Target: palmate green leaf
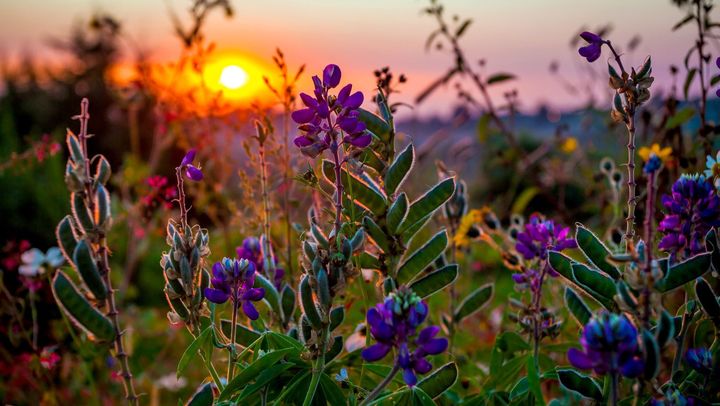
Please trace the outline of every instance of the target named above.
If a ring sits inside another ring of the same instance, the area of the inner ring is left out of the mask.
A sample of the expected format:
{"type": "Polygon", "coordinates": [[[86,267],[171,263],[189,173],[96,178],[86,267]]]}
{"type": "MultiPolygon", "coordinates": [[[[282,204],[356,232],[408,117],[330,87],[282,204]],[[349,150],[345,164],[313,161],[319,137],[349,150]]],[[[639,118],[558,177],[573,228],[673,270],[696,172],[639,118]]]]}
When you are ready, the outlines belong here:
{"type": "Polygon", "coordinates": [[[249,383],[256,379],[262,371],[267,370],[270,366],[275,365],[283,358],[296,349],[290,348],[285,349],[271,351],[261,356],[251,363],[231,380],[225,387],[218,397],[220,401],[228,399],[237,392],[244,388],[249,383]]]}
{"type": "Polygon", "coordinates": [[[284,372],[293,367],[293,363],[283,363],[281,364],[271,365],[266,369],[262,370],[253,383],[245,387],[238,397],[237,402],[241,402],[249,396],[255,393],[274,380],[284,372]]]}
{"type": "Polygon", "coordinates": [[[583,264],[576,263],[571,266],[573,276],[578,286],[602,305],[606,308],[611,311],[616,308],[614,298],[616,291],[616,286],[612,279],[599,272],[594,270],[583,264]]]}
{"type": "Polygon", "coordinates": [[[667,271],[664,277],[655,283],[656,290],[663,293],[682,286],[691,281],[703,275],[711,269],[711,253],[703,253],[690,258],[683,262],[672,265],[667,271]]]}
{"type": "Polygon", "coordinates": [[[421,219],[412,226],[406,229],[400,233],[401,240],[405,242],[406,245],[409,245],[412,240],[417,233],[427,224],[432,217],[433,214],[430,214],[421,219]]]}
{"type": "MultiPolygon", "coordinates": [[[[386,208],[386,197],[373,187],[363,180],[360,179],[353,174],[349,174],[345,169],[342,169],[341,176],[341,181],[347,194],[352,190],[352,196],[359,204],[372,212],[377,216],[383,214],[386,208]]],[[[322,163],[322,169],[325,176],[331,183],[335,183],[335,168],[333,163],[325,159],[322,163]]]]}
{"type": "Polygon", "coordinates": [[[412,392],[413,398],[412,402],[413,406],[417,405],[418,406],[435,406],[435,402],[433,400],[431,396],[430,396],[420,388],[416,386],[412,388],[412,392]]]}
{"type": "Polygon", "coordinates": [[[413,282],[410,287],[416,294],[422,298],[425,298],[443,289],[453,283],[457,277],[458,273],[458,264],[451,264],[437,270],[413,282]]]}
{"type": "MultiPolygon", "coordinates": [[[[510,392],[510,400],[513,401],[526,395],[529,389],[528,377],[526,376],[517,381],[517,382],[510,392]]],[[[553,370],[549,370],[540,375],[539,376],[540,381],[551,380],[557,380],[557,373],[553,370]]]]}
{"type": "Polygon", "coordinates": [[[399,227],[402,222],[406,217],[408,210],[409,204],[407,196],[405,193],[401,193],[392,204],[389,209],[386,221],[387,228],[390,233],[394,235],[397,231],[399,227]]]}
{"type": "Polygon", "coordinates": [[[359,261],[359,266],[363,269],[381,269],[381,264],[380,260],[376,257],[366,252],[362,252],[358,257],[359,261]]]}
{"type": "Polygon", "coordinates": [[[417,383],[417,387],[421,389],[433,399],[439,396],[454,385],[458,376],[458,369],[455,362],[450,362],[438,368],[429,375],[425,377],[417,383]]]}
{"type": "Polygon", "coordinates": [[[586,325],[592,316],[592,312],[585,302],[575,292],[572,288],[566,286],[564,295],[566,306],[570,311],[570,312],[579,324],[582,326],[586,325]]]}
{"type": "Polygon", "coordinates": [[[116,333],[111,321],[91,305],[85,297],[79,293],[74,284],[63,271],[57,271],[52,282],[52,291],[57,303],[67,316],[76,324],[85,331],[100,340],[105,341],[110,341],[114,339],[116,333]]]}
{"type": "Polygon", "coordinates": [[[214,397],[211,383],[206,383],[197,390],[186,404],[186,406],[212,406],[214,401],[214,397]]]}
{"type": "Polygon", "coordinates": [[[505,390],[510,387],[511,384],[515,382],[521,371],[525,368],[528,358],[532,357],[528,354],[522,354],[505,362],[499,367],[495,373],[491,373],[489,377],[486,381],[483,387],[486,390],[494,389],[499,390],[505,390]]]}
{"type": "Polygon", "coordinates": [[[273,404],[274,405],[291,404],[289,400],[297,398],[301,401],[304,397],[311,378],[310,371],[296,374],[284,388],[273,404]]]}
{"type": "Polygon", "coordinates": [[[578,223],[576,233],[576,240],[578,245],[585,256],[591,263],[614,279],[618,279],[621,275],[617,267],[607,261],[607,257],[611,255],[610,251],[600,240],[594,233],[578,223]]]}
{"type": "Polygon", "coordinates": [[[365,216],[362,221],[362,224],[367,233],[373,240],[378,247],[384,252],[388,252],[389,248],[389,238],[378,224],[369,216],[365,216]]]}
{"type": "Polygon", "coordinates": [[[390,142],[391,134],[391,129],[389,125],[380,117],[362,108],[359,108],[359,120],[365,124],[367,129],[375,135],[381,140],[386,143],[390,142]]]}
{"type": "MultiPolygon", "coordinates": [[[[236,323],[236,342],[241,345],[245,347],[250,345],[260,338],[261,333],[250,329],[241,323],[236,323]]],[[[220,325],[221,323],[221,331],[226,337],[230,338],[231,334],[231,320],[222,319],[220,325]]]]}
{"type": "Polygon", "coordinates": [[[82,280],[96,299],[101,301],[107,299],[107,288],[100,274],[99,270],[89,246],[85,240],[81,240],[77,244],[73,253],[73,262],[82,280]]]}
{"type": "Polygon", "coordinates": [[[527,371],[527,379],[530,392],[534,397],[536,404],[541,405],[545,405],[545,403],[540,385],[540,377],[533,357],[528,357],[526,369],[527,371]]]}
{"type": "Polygon", "coordinates": [[[449,178],[442,181],[425,194],[413,202],[410,207],[407,215],[400,227],[400,233],[404,233],[404,231],[409,229],[429,216],[442,206],[452,195],[455,190],[455,182],[454,178],[449,178]]]}
{"type": "Polygon", "coordinates": [[[566,389],[575,392],[584,397],[592,399],[602,403],[603,397],[602,390],[599,384],[594,379],[571,368],[557,368],[556,370],[560,384],[566,389]]]}
{"type": "Polygon", "coordinates": [[[429,266],[447,248],[448,240],[447,232],[444,229],[436,234],[427,242],[410,255],[400,266],[397,272],[396,278],[399,284],[404,284],[409,283],[417,275],[429,266]]]}
{"type": "Polygon", "coordinates": [[[184,352],[177,366],[176,375],[179,378],[190,364],[190,362],[212,337],[213,330],[214,326],[210,325],[203,330],[191,343],[184,352]]]}
{"type": "Polygon", "coordinates": [[[411,143],[402,151],[398,155],[388,169],[384,179],[385,185],[385,192],[389,195],[393,195],[406,178],[413,166],[415,155],[413,144],[411,143]]]}
{"type": "Polygon", "coordinates": [[[325,373],[323,373],[320,378],[320,387],[323,393],[328,404],[333,405],[344,405],[347,403],[344,395],[342,391],[338,386],[336,382],[332,379],[325,373]]]}
{"type": "Polygon", "coordinates": [[[493,284],[487,284],[478,288],[468,295],[459,305],[453,316],[454,321],[458,322],[471,315],[482,308],[485,304],[489,302],[493,293],[493,284]]]}

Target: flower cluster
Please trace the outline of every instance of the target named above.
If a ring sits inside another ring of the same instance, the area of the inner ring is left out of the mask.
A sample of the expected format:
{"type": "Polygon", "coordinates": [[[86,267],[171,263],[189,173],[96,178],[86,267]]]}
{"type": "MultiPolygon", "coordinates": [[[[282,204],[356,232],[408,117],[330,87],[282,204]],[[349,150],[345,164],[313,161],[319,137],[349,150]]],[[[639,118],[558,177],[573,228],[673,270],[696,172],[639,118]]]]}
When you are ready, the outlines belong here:
{"type": "Polygon", "coordinates": [[[577,368],[585,370],[593,370],[600,375],[620,373],[625,377],[632,378],[639,376],[643,371],[644,365],[640,355],[638,343],[638,333],[636,328],[625,315],[620,315],[604,312],[592,318],[584,328],[581,339],[582,351],[572,347],[568,352],[568,358],[571,364],[577,368]]]}
{"type": "Polygon", "coordinates": [[[363,350],[361,355],[365,360],[370,362],[379,360],[385,357],[392,348],[396,348],[398,353],[395,363],[396,368],[402,368],[405,383],[412,387],[417,381],[416,373],[425,374],[431,370],[432,366],[425,356],[442,353],[449,346],[446,338],[434,338],[441,329],[437,326],[428,326],[416,334],[417,328],[426,319],[428,312],[428,305],[413,292],[405,287],[390,294],[384,302],[371,309],[367,312],[367,322],[371,333],[377,343],[363,350]]]}
{"type": "Polygon", "coordinates": [[[261,301],[265,294],[264,288],[254,288],[255,274],[256,269],[255,264],[246,260],[240,260],[227,258],[223,258],[222,262],[216,262],[212,268],[211,288],[206,288],[204,293],[207,299],[214,303],[221,304],[227,302],[229,298],[236,307],[240,305],[248,318],[255,320],[259,317],[259,313],[252,302],[261,301]]]}
{"type": "Polygon", "coordinates": [[[658,247],[664,251],[669,252],[674,256],[681,252],[686,256],[691,256],[705,251],[703,240],[705,235],[712,227],[720,226],[720,200],[714,187],[704,175],[683,175],[673,185],[671,195],[664,195],[661,200],[666,211],[666,215],[659,225],[659,231],[664,235],[658,247]]]}
{"type": "Polygon", "coordinates": [[[690,367],[691,368],[703,374],[707,374],[711,372],[713,367],[712,359],[712,355],[707,348],[694,348],[687,351],[685,355],[685,360],[690,367]]]}
{"type": "Polygon", "coordinates": [[[298,124],[301,135],[294,139],[295,145],[299,147],[302,153],[313,158],[329,148],[337,148],[337,137],[341,132],[345,134],[343,141],[357,148],[363,148],[368,146],[372,140],[371,134],[367,132],[365,124],[359,120],[359,108],[365,98],[361,92],[352,93],[352,84],[345,85],[336,95],[329,94],[330,89],[334,89],[339,85],[341,77],[340,67],[331,63],[324,68],[322,81],[318,76],[313,76],[314,90],[314,97],[304,93],[299,93],[305,108],[292,112],[292,119],[298,124]]]}
{"type": "Polygon", "coordinates": [[[194,181],[199,181],[203,179],[203,174],[200,168],[194,166],[192,163],[194,161],[196,154],[196,149],[190,149],[184,157],[180,165],[180,169],[185,171],[186,176],[190,179],[194,181]]]}
{"type": "Polygon", "coordinates": [[[160,175],[155,175],[147,178],[146,183],[149,188],[147,193],[140,197],[140,200],[145,218],[150,218],[155,210],[158,208],[163,208],[169,211],[173,206],[173,202],[177,196],[177,191],[174,185],[170,185],[168,178],[160,175]]]}
{"type": "MultiPolygon", "coordinates": [[[[245,259],[254,264],[257,270],[262,270],[265,274],[269,276],[269,270],[265,268],[261,244],[259,239],[255,237],[248,237],[244,239],[242,246],[236,247],[236,251],[238,259],[245,259]]],[[[275,266],[274,269],[273,282],[276,288],[280,289],[285,272],[284,269],[275,266]]],[[[277,265],[277,258],[273,257],[274,264],[277,265]]]]}
{"type": "Polygon", "coordinates": [[[576,248],[577,244],[574,238],[569,237],[570,228],[560,226],[553,221],[544,219],[539,214],[533,214],[524,226],[524,230],[517,235],[516,250],[527,260],[538,258],[542,260],[546,260],[548,250],[561,251],[565,249],[576,248]]]}

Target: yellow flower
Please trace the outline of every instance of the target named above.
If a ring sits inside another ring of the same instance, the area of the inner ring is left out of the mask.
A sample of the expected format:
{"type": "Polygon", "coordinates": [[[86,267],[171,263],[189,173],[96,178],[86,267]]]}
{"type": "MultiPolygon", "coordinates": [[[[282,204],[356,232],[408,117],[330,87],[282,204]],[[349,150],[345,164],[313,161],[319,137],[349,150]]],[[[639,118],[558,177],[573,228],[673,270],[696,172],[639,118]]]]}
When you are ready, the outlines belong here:
{"type": "Polygon", "coordinates": [[[567,137],[563,142],[560,148],[562,152],[567,153],[565,154],[570,154],[576,150],[578,146],[578,142],[576,138],[574,137],[567,137]]]}
{"type": "Polygon", "coordinates": [[[475,224],[479,223],[482,219],[483,211],[476,209],[471,210],[461,219],[460,224],[453,238],[454,244],[459,248],[467,246],[470,244],[472,237],[470,233],[471,229],[475,228],[475,224]]]}
{"type": "Polygon", "coordinates": [[[672,149],[670,147],[660,148],[659,144],[655,143],[649,148],[647,147],[641,147],[638,152],[638,156],[639,155],[643,161],[647,162],[653,154],[661,160],[663,164],[666,164],[670,159],[672,153],[672,149]]]}

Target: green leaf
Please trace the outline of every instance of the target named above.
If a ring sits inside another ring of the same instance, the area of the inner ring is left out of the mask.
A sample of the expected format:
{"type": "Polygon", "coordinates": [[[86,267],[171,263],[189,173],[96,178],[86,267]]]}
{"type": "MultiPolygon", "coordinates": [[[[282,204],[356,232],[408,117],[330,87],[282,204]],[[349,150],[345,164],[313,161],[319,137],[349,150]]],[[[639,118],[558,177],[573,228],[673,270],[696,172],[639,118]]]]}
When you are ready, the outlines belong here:
{"type": "Polygon", "coordinates": [[[365,124],[367,129],[375,135],[384,142],[387,143],[390,141],[391,135],[391,128],[383,119],[376,115],[362,108],[359,108],[359,120],[365,124]]]}
{"type": "Polygon", "coordinates": [[[440,367],[424,378],[417,383],[417,387],[421,389],[433,399],[439,396],[454,385],[457,379],[458,373],[457,365],[453,362],[450,362],[440,367]]]}
{"type": "Polygon", "coordinates": [[[602,402],[603,396],[600,385],[593,379],[571,368],[556,368],[560,384],[566,389],[577,393],[583,397],[593,399],[599,402],[602,402]]]}
{"type": "Polygon", "coordinates": [[[100,274],[99,270],[89,246],[85,240],[80,240],[76,246],[73,255],[73,262],[82,280],[96,299],[101,301],[107,299],[107,288],[100,274]]]}
{"type": "Polygon", "coordinates": [[[101,226],[106,224],[111,215],[111,208],[110,197],[108,192],[102,184],[98,184],[95,196],[95,223],[101,226]]]}
{"type": "Polygon", "coordinates": [[[675,336],[675,322],[673,316],[670,315],[670,313],[663,309],[660,316],[660,319],[656,327],[656,339],[659,347],[662,348],[675,336]]]}
{"type": "Polygon", "coordinates": [[[565,294],[564,294],[566,306],[569,310],[578,323],[582,326],[586,325],[591,318],[592,317],[592,313],[589,307],[585,303],[582,298],[578,296],[572,288],[566,286],[565,290],[565,294]]]}
{"type": "Polygon", "coordinates": [[[665,129],[668,130],[676,128],[684,124],[690,120],[695,114],[694,108],[688,106],[681,109],[668,119],[665,125],[665,129]]]}
{"type": "Polygon", "coordinates": [[[425,298],[443,289],[447,286],[454,282],[458,274],[458,264],[451,264],[437,270],[417,280],[410,285],[410,287],[416,294],[422,298],[425,298]]]}
{"type": "Polygon", "coordinates": [[[345,315],[344,306],[337,306],[330,311],[330,326],[329,324],[330,332],[334,330],[343,322],[345,315]]]}
{"type": "MultiPolygon", "coordinates": [[[[353,174],[349,174],[345,169],[341,169],[341,181],[347,195],[352,189],[352,198],[364,208],[369,210],[378,216],[384,213],[386,206],[386,197],[381,194],[376,188],[368,184],[365,180],[361,180],[353,174]]],[[[335,181],[335,168],[333,163],[327,160],[323,160],[322,165],[323,174],[333,185],[335,181]]]]}
{"type": "Polygon", "coordinates": [[[294,350],[295,349],[290,348],[272,351],[271,351],[261,356],[251,363],[230,381],[221,392],[218,399],[220,401],[228,399],[230,397],[236,392],[243,388],[254,379],[263,371],[278,363],[281,359],[294,350]]]}
{"type": "Polygon", "coordinates": [[[611,255],[610,251],[593,232],[578,223],[576,234],[576,240],[579,247],[587,259],[594,265],[614,279],[618,279],[621,275],[617,267],[607,261],[607,257],[611,255]]]}
{"type": "Polygon", "coordinates": [[[293,403],[289,401],[283,402],[288,395],[292,398],[294,394],[296,398],[297,397],[301,397],[297,395],[299,394],[303,395],[299,402],[301,402],[304,397],[305,393],[304,391],[309,384],[310,378],[310,371],[305,372],[297,374],[291,380],[284,388],[278,397],[272,405],[288,404],[293,403]]]}
{"type": "MultiPolygon", "coordinates": [[[[244,325],[240,323],[236,323],[236,342],[240,344],[246,348],[260,338],[261,334],[258,332],[250,329],[244,325]]],[[[223,334],[227,337],[231,337],[231,320],[223,319],[221,321],[221,329],[223,334]]]]}
{"type": "Polygon", "coordinates": [[[320,378],[320,386],[325,396],[326,401],[331,405],[346,405],[347,401],[342,391],[339,387],[334,380],[333,380],[325,373],[323,373],[320,378]]]}
{"type": "Polygon", "coordinates": [[[273,283],[269,281],[266,277],[261,274],[256,272],[255,274],[254,287],[257,288],[263,288],[265,292],[265,295],[263,299],[278,316],[282,317],[283,313],[282,312],[281,304],[280,295],[273,283]]]}
{"type": "Polygon", "coordinates": [[[706,314],[717,323],[720,316],[720,305],[718,302],[718,298],[707,281],[702,278],[697,278],[695,285],[695,290],[697,298],[706,314]]]}
{"type": "Polygon", "coordinates": [[[294,290],[288,285],[283,288],[281,296],[282,308],[283,319],[286,324],[293,319],[296,303],[296,295],[294,290]]]}
{"type": "Polygon", "coordinates": [[[401,193],[389,208],[387,217],[386,222],[387,228],[389,233],[394,235],[398,230],[399,226],[406,217],[408,210],[409,203],[406,193],[401,193]]]}
{"type": "Polygon", "coordinates": [[[533,395],[537,404],[541,405],[545,405],[545,403],[540,385],[540,377],[533,357],[528,357],[526,369],[527,369],[527,374],[529,389],[533,395]]]}
{"type": "Polygon", "coordinates": [[[578,286],[609,310],[613,310],[616,306],[614,299],[616,288],[615,284],[611,278],[606,276],[598,271],[594,270],[583,264],[576,263],[572,265],[572,270],[573,276],[578,286]]]}
{"type": "Polygon", "coordinates": [[[684,83],[683,88],[684,99],[685,97],[686,101],[688,99],[690,86],[691,86],[695,76],[697,73],[697,68],[692,68],[688,70],[684,83]]]}
{"type": "Polygon", "coordinates": [[[73,264],[73,254],[77,243],[77,239],[73,230],[71,218],[68,214],[59,223],[56,229],[56,235],[59,247],[68,263],[73,264]]]}
{"type": "Polygon", "coordinates": [[[389,241],[388,237],[379,225],[369,216],[365,216],[362,221],[362,225],[378,247],[384,252],[388,252],[389,248],[389,241]]]}
{"type": "Polygon", "coordinates": [[[478,139],[482,144],[487,141],[489,137],[490,132],[490,128],[491,116],[488,114],[484,114],[480,116],[476,125],[476,131],[478,139]]]}
{"type": "Polygon", "coordinates": [[[288,362],[280,364],[273,365],[262,371],[260,373],[252,384],[246,386],[239,396],[237,400],[238,403],[255,393],[274,380],[284,372],[294,366],[293,364],[288,362]]]}
{"type": "Polygon", "coordinates": [[[508,73],[500,72],[502,73],[497,73],[492,75],[488,77],[487,82],[486,80],[487,85],[491,85],[497,83],[505,82],[506,81],[515,79],[516,77],[515,75],[508,73]]]}
{"type": "Polygon", "coordinates": [[[433,236],[429,241],[419,248],[406,259],[398,269],[396,278],[399,284],[404,284],[410,282],[416,275],[428,267],[447,248],[448,240],[447,232],[444,229],[433,236]]]}
{"type": "Polygon", "coordinates": [[[516,379],[526,365],[528,358],[531,358],[529,354],[524,354],[509,360],[501,365],[496,372],[490,374],[483,387],[486,390],[492,389],[503,390],[510,386],[516,379]]]}
{"type": "Polygon", "coordinates": [[[660,364],[660,349],[657,341],[650,331],[646,330],[642,330],[642,338],[644,350],[644,375],[645,379],[650,380],[654,379],[659,372],[660,364]]]}
{"type": "Polygon", "coordinates": [[[548,253],[548,257],[549,263],[553,270],[555,271],[571,282],[575,284],[577,283],[574,278],[572,270],[572,265],[574,261],[565,255],[559,252],[550,250],[548,253]]]}
{"type": "Polygon", "coordinates": [[[451,197],[455,190],[455,182],[454,178],[448,178],[433,187],[432,189],[412,203],[405,218],[400,227],[400,233],[414,226],[433,213],[439,208],[451,197]]]}
{"type": "Polygon", "coordinates": [[[319,330],[322,324],[322,321],[314,302],[312,294],[312,290],[309,281],[309,276],[305,275],[302,279],[299,288],[302,308],[305,315],[307,316],[308,320],[314,329],[319,330]]]}
{"type": "Polygon", "coordinates": [[[689,282],[703,275],[710,270],[711,260],[711,253],[703,253],[690,258],[683,262],[672,265],[666,273],[663,279],[658,280],[655,284],[655,288],[660,292],[664,293],[684,285],[689,282]]]}
{"type": "Polygon", "coordinates": [[[363,252],[358,256],[359,260],[359,266],[363,269],[380,269],[382,265],[381,264],[378,258],[366,252],[363,252]]]}
{"type": "Polygon", "coordinates": [[[415,155],[413,144],[411,142],[403,151],[398,154],[393,163],[389,167],[384,179],[385,185],[385,190],[388,195],[393,195],[406,178],[413,166],[415,155]]]}
{"type": "Polygon", "coordinates": [[[211,383],[206,383],[199,388],[192,397],[186,404],[186,406],[212,406],[214,401],[214,397],[211,383]]]}
{"type": "Polygon", "coordinates": [[[493,284],[487,284],[478,288],[468,295],[459,305],[453,316],[455,322],[458,322],[469,316],[477,311],[490,301],[493,293],[493,284]]]}
{"type": "Polygon", "coordinates": [[[111,321],[91,305],[85,297],[80,294],[75,286],[65,273],[58,270],[52,282],[52,288],[53,294],[59,306],[72,321],[86,332],[94,336],[103,341],[112,341],[115,337],[116,332],[111,321]]]}
{"type": "Polygon", "coordinates": [[[429,395],[425,393],[422,389],[417,387],[412,387],[413,401],[413,405],[428,406],[435,406],[435,403],[429,395]]]}
{"type": "Polygon", "coordinates": [[[178,378],[184,373],[185,369],[189,366],[190,362],[195,356],[204,346],[212,337],[213,327],[214,326],[210,325],[201,332],[191,343],[186,349],[183,354],[177,366],[176,375],[178,378]]]}

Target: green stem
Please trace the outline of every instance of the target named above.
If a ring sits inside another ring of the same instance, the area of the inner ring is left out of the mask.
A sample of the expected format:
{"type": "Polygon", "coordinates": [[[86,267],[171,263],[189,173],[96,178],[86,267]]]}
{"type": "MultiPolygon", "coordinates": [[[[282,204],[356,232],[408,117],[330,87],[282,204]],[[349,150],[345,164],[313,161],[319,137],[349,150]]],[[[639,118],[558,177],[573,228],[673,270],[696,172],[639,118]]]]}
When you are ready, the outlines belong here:
{"type": "Polygon", "coordinates": [[[618,401],[618,373],[614,372],[610,374],[611,378],[611,386],[610,401],[609,405],[616,406],[618,401]]]}
{"type": "Polygon", "coordinates": [[[320,344],[319,348],[320,350],[318,356],[313,365],[312,376],[309,388],[303,403],[303,406],[309,406],[312,402],[314,396],[320,379],[325,367],[325,355],[327,343],[327,338],[328,328],[324,326],[319,338],[320,344]]]}
{"type": "Polygon", "coordinates": [[[233,302],[233,307],[231,331],[231,337],[230,335],[231,342],[229,346],[228,368],[227,371],[227,382],[229,383],[233,378],[234,373],[235,353],[236,332],[237,328],[236,326],[237,320],[238,307],[236,303],[233,302]]]}
{"type": "Polygon", "coordinates": [[[381,393],[384,389],[392,380],[399,371],[400,368],[398,364],[396,363],[390,372],[378,385],[363,401],[359,406],[365,406],[369,404],[377,395],[381,393]]]}
{"type": "Polygon", "coordinates": [[[635,209],[637,204],[636,199],[635,162],[635,130],[634,107],[626,107],[628,119],[627,124],[628,136],[627,153],[628,159],[627,170],[628,178],[627,182],[628,192],[627,208],[628,212],[626,219],[626,230],[625,234],[626,250],[627,252],[632,245],[635,234],[634,226],[635,216],[635,209]]]}

